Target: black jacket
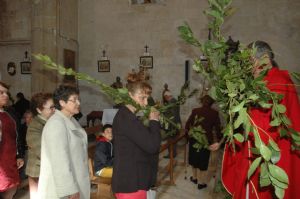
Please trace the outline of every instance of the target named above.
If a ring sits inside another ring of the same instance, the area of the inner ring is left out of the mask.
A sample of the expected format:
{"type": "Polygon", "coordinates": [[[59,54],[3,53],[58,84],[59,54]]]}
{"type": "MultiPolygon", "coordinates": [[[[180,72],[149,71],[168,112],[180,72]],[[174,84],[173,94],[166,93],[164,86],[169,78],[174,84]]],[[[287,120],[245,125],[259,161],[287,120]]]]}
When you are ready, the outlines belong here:
{"type": "Polygon", "coordinates": [[[114,146],[114,159],[112,183],[113,192],[118,193],[126,193],[135,192],[139,190],[148,190],[153,184],[153,176],[156,176],[155,168],[153,166],[153,155],[159,153],[161,139],[160,132],[160,125],[158,121],[150,120],[149,127],[144,126],[142,122],[126,106],[122,106],[117,113],[113,122],[114,146]]]}
{"type": "Polygon", "coordinates": [[[113,165],[113,147],[112,143],[103,137],[102,137],[99,142],[97,142],[95,151],[94,162],[94,170],[95,172],[99,171],[105,167],[112,167],[113,165]]]}

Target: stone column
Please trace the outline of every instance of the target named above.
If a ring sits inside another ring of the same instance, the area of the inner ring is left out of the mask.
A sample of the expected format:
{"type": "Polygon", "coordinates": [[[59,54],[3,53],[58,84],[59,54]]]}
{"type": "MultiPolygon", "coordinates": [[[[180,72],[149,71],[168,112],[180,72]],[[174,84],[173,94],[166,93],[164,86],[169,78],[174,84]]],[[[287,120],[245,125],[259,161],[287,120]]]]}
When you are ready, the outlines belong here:
{"type": "MultiPolygon", "coordinates": [[[[58,42],[57,34],[58,30],[57,19],[57,0],[35,0],[32,4],[32,44],[31,48],[33,54],[40,53],[45,54],[49,56],[57,63],[58,51],[58,42]]],[[[53,92],[57,85],[59,80],[57,73],[44,68],[41,62],[36,60],[33,57],[32,62],[32,78],[31,80],[32,94],[39,92],[53,92]]]]}

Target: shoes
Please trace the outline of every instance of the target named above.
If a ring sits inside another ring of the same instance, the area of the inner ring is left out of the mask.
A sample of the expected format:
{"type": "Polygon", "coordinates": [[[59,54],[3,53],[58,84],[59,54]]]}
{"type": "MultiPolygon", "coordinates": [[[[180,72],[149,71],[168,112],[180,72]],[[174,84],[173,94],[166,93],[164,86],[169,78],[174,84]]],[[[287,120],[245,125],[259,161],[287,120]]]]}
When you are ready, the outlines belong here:
{"type": "Polygon", "coordinates": [[[197,184],[197,179],[193,179],[192,175],[191,177],[190,175],[190,181],[194,183],[195,184],[197,184]]]}
{"type": "Polygon", "coordinates": [[[207,187],[207,184],[198,184],[198,189],[200,190],[207,187]]]}

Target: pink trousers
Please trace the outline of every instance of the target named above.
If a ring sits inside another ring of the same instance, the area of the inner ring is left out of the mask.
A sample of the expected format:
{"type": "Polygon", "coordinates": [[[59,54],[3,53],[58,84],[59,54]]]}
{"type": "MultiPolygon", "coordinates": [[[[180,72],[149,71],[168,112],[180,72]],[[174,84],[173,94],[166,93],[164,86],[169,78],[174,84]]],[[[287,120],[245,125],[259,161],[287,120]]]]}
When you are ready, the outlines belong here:
{"type": "Polygon", "coordinates": [[[147,198],[147,194],[145,193],[148,193],[144,190],[139,190],[139,191],[131,193],[116,193],[115,195],[117,199],[145,199],[147,198]]]}

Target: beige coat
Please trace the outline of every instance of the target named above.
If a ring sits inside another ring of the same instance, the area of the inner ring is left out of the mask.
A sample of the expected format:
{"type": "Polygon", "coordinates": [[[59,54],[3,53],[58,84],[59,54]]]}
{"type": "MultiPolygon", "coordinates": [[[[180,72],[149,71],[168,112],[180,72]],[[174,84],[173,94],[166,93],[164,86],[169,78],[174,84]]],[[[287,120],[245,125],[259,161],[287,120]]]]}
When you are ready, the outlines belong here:
{"type": "Polygon", "coordinates": [[[77,192],[80,192],[80,199],[90,199],[90,182],[88,168],[87,141],[87,137],[86,132],[82,129],[77,121],[73,118],[69,119],[60,111],[56,110],[55,114],[48,120],[44,128],[42,136],[41,159],[40,177],[39,182],[38,189],[41,199],[53,199],[64,198],[77,192]]]}

